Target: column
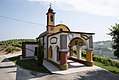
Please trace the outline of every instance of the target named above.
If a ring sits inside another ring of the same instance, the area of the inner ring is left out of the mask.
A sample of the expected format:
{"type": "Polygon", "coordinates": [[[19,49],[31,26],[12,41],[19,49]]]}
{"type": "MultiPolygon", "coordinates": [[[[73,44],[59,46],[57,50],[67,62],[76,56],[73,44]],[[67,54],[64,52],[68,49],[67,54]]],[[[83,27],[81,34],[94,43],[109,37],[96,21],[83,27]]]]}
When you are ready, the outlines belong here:
{"type": "Polygon", "coordinates": [[[73,48],[71,47],[69,47],[70,51],[69,55],[70,57],[73,56],[73,48]]]}
{"type": "Polygon", "coordinates": [[[63,70],[67,70],[68,68],[67,59],[67,55],[68,51],[60,51],[60,69],[63,70]]]}
{"type": "Polygon", "coordinates": [[[77,52],[76,50],[77,54],[77,59],[81,59],[81,47],[77,45],[76,47],[77,49],[76,48],[77,52]]]}
{"type": "Polygon", "coordinates": [[[86,65],[91,66],[93,65],[93,61],[92,54],[92,50],[86,50],[86,65]]]}
{"type": "Polygon", "coordinates": [[[62,65],[67,64],[67,52],[60,52],[61,59],[60,60],[60,64],[62,65]]]}

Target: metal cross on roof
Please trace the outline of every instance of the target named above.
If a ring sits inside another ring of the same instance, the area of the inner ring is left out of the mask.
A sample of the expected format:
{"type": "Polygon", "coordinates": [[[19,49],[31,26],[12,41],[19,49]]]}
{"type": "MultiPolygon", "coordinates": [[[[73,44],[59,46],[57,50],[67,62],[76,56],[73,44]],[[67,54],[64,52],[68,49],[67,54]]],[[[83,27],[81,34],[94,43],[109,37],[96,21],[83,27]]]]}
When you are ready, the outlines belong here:
{"type": "Polygon", "coordinates": [[[52,3],[50,3],[49,7],[50,5],[50,9],[52,7],[52,3]]]}

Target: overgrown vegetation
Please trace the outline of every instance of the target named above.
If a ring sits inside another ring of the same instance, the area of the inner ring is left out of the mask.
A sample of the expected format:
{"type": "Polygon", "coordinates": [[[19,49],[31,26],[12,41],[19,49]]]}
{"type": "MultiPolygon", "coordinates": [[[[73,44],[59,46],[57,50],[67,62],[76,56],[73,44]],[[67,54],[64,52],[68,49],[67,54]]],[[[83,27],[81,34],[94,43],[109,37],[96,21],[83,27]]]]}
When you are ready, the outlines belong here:
{"type": "Polygon", "coordinates": [[[43,66],[38,66],[37,64],[37,60],[33,59],[24,60],[20,60],[20,56],[16,56],[18,57],[13,57],[8,59],[14,62],[14,63],[25,69],[26,69],[37,72],[44,73],[51,73],[42,65],[43,66]]]}

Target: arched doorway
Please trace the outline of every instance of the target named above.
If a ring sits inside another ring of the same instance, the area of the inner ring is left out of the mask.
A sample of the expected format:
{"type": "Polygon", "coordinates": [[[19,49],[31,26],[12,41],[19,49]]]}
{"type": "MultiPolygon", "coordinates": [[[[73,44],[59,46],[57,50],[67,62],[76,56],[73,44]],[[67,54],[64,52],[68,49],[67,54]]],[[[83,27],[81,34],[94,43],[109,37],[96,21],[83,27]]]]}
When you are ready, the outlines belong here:
{"type": "Polygon", "coordinates": [[[72,39],[69,44],[70,45],[68,45],[70,50],[69,55],[69,57],[75,57],[77,59],[81,60],[82,58],[82,46],[86,46],[86,44],[83,39],[82,39],[78,37],[77,37],[73,39],[72,39]]]}
{"type": "Polygon", "coordinates": [[[82,63],[86,65],[91,66],[93,65],[92,54],[92,49],[88,48],[90,47],[88,46],[93,44],[91,43],[90,42],[91,39],[88,40],[88,41],[85,39],[83,39],[79,37],[76,37],[74,38],[70,41],[68,46],[69,48],[69,54],[68,58],[75,61],[82,63]],[[85,49],[85,59],[86,60],[82,59],[82,49],[84,46],[85,48],[84,50],[83,48],[83,52],[85,49]],[[76,57],[73,56],[74,52],[73,48],[74,49],[75,46],[76,53],[76,57]]]}

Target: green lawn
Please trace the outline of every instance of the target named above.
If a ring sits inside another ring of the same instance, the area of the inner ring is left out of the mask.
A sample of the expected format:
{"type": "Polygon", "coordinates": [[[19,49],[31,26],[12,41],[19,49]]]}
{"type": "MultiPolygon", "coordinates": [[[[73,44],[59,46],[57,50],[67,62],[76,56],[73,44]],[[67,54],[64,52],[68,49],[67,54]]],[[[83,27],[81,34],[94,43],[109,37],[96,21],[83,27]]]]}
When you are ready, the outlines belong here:
{"type": "Polygon", "coordinates": [[[26,69],[37,72],[44,73],[51,73],[43,66],[41,66],[37,65],[37,61],[34,59],[24,60],[20,60],[20,59],[19,55],[18,57],[15,57],[9,58],[9,60],[14,62],[14,64],[15,62],[17,66],[18,65],[23,68],[26,69]]]}
{"type": "Polygon", "coordinates": [[[94,65],[98,66],[107,70],[111,72],[119,74],[119,68],[110,66],[108,66],[102,63],[95,61],[94,60],[94,65]]]}
{"type": "MultiPolygon", "coordinates": [[[[19,55],[18,57],[13,57],[8,59],[12,61],[15,63],[25,69],[26,69],[37,72],[44,73],[51,73],[43,66],[41,66],[37,65],[37,61],[35,59],[27,60],[20,60],[20,59],[19,55]]],[[[98,66],[107,70],[111,72],[119,74],[119,68],[105,65],[105,64],[95,61],[94,60],[94,65],[98,66]]]]}

